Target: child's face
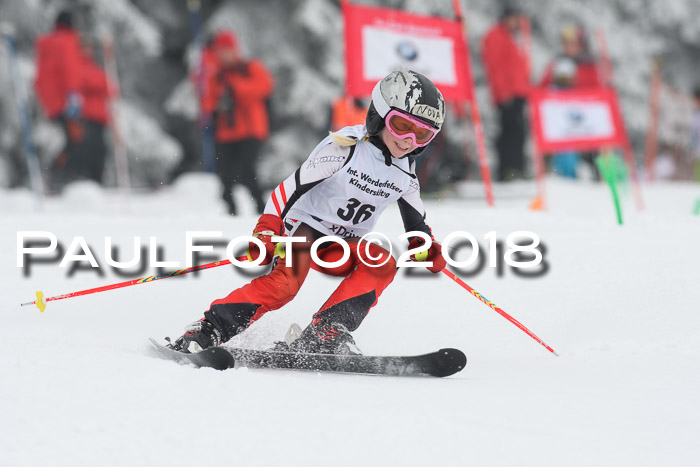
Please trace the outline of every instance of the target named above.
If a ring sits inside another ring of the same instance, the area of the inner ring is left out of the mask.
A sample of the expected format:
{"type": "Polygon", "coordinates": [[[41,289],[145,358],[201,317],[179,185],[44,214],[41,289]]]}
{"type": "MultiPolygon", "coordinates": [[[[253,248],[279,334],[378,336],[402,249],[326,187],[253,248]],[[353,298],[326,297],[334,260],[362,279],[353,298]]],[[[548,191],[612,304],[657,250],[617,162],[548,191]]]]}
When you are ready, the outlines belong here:
{"type": "Polygon", "coordinates": [[[564,54],[568,57],[574,58],[578,58],[582,52],[582,48],[579,40],[575,39],[569,39],[564,41],[563,46],[563,50],[564,54]]]}
{"type": "Polygon", "coordinates": [[[393,157],[399,159],[413,151],[416,147],[410,137],[400,139],[393,136],[385,126],[381,132],[381,138],[384,143],[389,149],[393,157]]]}

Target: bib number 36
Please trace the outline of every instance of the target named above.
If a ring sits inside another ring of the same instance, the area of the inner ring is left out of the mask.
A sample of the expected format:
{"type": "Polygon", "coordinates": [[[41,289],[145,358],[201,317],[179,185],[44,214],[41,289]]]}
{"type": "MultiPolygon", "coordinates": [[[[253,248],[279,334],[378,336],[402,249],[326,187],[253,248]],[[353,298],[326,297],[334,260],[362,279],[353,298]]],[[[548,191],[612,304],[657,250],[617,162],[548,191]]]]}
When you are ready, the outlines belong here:
{"type": "Polygon", "coordinates": [[[338,209],[337,214],[343,221],[352,221],[352,223],[356,225],[369,219],[375,211],[376,207],[370,204],[363,204],[358,200],[354,198],[350,198],[345,209],[338,209]]]}

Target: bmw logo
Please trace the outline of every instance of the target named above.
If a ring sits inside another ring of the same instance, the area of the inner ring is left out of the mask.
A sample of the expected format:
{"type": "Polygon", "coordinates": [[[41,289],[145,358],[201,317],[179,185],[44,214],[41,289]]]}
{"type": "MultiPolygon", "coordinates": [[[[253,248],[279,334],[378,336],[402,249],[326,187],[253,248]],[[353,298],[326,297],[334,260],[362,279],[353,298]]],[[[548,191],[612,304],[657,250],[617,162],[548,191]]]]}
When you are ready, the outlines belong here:
{"type": "Polygon", "coordinates": [[[573,111],[570,111],[568,116],[570,121],[574,124],[576,125],[581,124],[584,118],[583,114],[579,111],[575,110],[571,110],[573,111]]]}
{"type": "Polygon", "coordinates": [[[418,51],[416,47],[412,43],[408,42],[399,42],[396,47],[396,51],[399,56],[406,60],[411,61],[415,60],[418,56],[418,51]]]}

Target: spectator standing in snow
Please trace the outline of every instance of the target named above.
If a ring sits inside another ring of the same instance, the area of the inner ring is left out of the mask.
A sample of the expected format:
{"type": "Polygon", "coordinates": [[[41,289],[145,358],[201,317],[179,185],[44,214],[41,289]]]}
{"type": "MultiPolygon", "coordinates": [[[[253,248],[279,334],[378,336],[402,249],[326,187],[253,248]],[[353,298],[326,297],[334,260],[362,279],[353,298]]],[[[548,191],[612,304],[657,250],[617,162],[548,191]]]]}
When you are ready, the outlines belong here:
{"type": "MultiPolygon", "coordinates": [[[[555,57],[546,69],[539,86],[572,89],[581,89],[594,88],[603,86],[599,73],[598,65],[590,51],[584,28],[580,26],[566,26],[561,31],[561,45],[562,49],[559,55],[555,57]]],[[[579,158],[578,154],[570,153],[555,154],[553,163],[556,171],[565,176],[576,178],[576,166],[579,158]]],[[[590,165],[596,180],[601,178],[595,162],[596,152],[583,152],[580,157],[590,165]]]]}
{"type": "Polygon", "coordinates": [[[525,170],[525,162],[524,147],[526,135],[526,125],[524,113],[529,87],[526,62],[517,42],[520,20],[520,12],[511,5],[503,9],[500,20],[486,35],[482,44],[482,55],[493,102],[498,108],[500,128],[496,143],[499,160],[497,175],[499,182],[523,177],[525,170]]]}
{"type": "Polygon", "coordinates": [[[81,49],[79,35],[73,27],[73,15],[68,11],[62,11],[56,18],[54,30],[38,38],[35,45],[36,50],[37,72],[34,87],[43,111],[48,118],[60,124],[66,136],[66,145],[53,164],[52,177],[55,184],[60,177],[72,178],[76,163],[75,148],[82,136],[82,130],[79,119],[82,111],[82,100],[80,96],[80,79],[81,49]]]}
{"type": "Polygon", "coordinates": [[[256,175],[256,169],[262,144],[269,137],[269,119],[267,101],[274,87],[274,79],[261,61],[254,59],[248,60],[243,56],[234,33],[227,31],[221,31],[215,36],[213,45],[218,65],[216,73],[209,73],[205,96],[202,103],[204,113],[212,113],[215,130],[216,156],[216,170],[223,184],[223,198],[227,205],[230,214],[236,215],[236,208],[232,191],[234,185],[239,182],[248,188],[256,204],[259,213],[263,212],[265,205],[256,175]]]}

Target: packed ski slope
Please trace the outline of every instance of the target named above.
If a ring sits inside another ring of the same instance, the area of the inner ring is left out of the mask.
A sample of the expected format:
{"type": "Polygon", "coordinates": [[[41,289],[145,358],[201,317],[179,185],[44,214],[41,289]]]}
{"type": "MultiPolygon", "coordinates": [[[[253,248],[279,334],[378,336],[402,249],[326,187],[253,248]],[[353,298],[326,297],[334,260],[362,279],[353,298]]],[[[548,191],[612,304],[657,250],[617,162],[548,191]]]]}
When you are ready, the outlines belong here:
{"type": "MultiPolygon", "coordinates": [[[[589,466],[596,465],[694,465],[700,456],[700,310],[698,306],[700,219],[690,213],[700,190],[697,184],[645,186],[646,211],[637,213],[630,198],[624,202],[625,226],[617,226],[609,193],[603,185],[548,180],[549,212],[531,212],[527,208],[535,188],[528,184],[496,186],[496,209],[487,208],[478,185],[463,187],[458,196],[427,201],[428,220],[439,239],[456,230],[471,231],[486,249],[485,233],[494,230],[501,241],[512,231],[529,230],[541,236],[550,270],[540,277],[524,279],[505,266],[502,276],[488,266],[465,281],[527,326],[562,355],[557,358],[443,275],[412,277],[400,273],[354,336],[366,354],[418,353],[448,346],[461,348],[470,360],[465,370],[447,379],[407,379],[240,369],[223,372],[186,367],[144,356],[148,337],[179,336],[184,325],[200,317],[210,302],[249,280],[228,267],[92,295],[51,302],[44,313],[18,304],[32,300],[37,289],[50,296],[122,281],[105,263],[104,240],[109,235],[124,259],[133,255],[133,237],[156,236],[167,261],[185,261],[185,231],[222,231],[225,239],[248,234],[256,221],[249,204],[245,217],[224,217],[214,180],[201,175],[182,178],[176,186],[148,195],[133,195],[127,207],[117,196],[90,185],[75,185],[59,198],[47,200],[41,213],[34,212],[31,195],[20,191],[0,192],[0,268],[3,357],[0,363],[0,466],[14,466],[299,465],[589,466]],[[65,249],[75,236],[85,236],[105,276],[81,269],[71,277],[57,263],[33,264],[28,278],[16,264],[17,231],[52,231],[65,249]]],[[[292,321],[305,325],[338,282],[313,272],[295,302],[266,316],[230,344],[264,348],[283,336],[292,321]]],[[[400,245],[401,224],[397,209],[384,214],[378,228],[400,245]]],[[[142,276],[157,274],[151,267],[142,276]]]]}

